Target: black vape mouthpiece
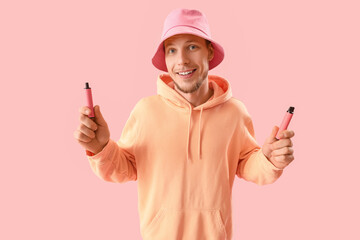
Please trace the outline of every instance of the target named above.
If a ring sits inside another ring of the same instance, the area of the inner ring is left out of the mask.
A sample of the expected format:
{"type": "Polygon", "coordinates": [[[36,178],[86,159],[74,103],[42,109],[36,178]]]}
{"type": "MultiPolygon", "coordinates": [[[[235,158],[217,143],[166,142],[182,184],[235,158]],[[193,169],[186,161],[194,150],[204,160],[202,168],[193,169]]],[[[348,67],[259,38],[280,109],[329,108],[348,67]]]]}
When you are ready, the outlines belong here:
{"type": "Polygon", "coordinates": [[[291,113],[292,114],[293,113],[295,108],[291,106],[290,106],[287,112],[291,113]]]}
{"type": "Polygon", "coordinates": [[[85,89],[90,89],[89,84],[87,81],[85,84],[85,89]]]}

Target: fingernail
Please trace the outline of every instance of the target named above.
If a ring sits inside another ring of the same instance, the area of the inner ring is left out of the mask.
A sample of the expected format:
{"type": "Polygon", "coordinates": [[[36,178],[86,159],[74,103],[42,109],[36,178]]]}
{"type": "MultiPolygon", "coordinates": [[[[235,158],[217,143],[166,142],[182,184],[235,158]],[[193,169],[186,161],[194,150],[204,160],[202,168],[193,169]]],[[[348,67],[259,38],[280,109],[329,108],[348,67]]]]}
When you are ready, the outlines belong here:
{"type": "Polygon", "coordinates": [[[85,110],[85,113],[88,114],[91,112],[89,110],[85,110]]]}

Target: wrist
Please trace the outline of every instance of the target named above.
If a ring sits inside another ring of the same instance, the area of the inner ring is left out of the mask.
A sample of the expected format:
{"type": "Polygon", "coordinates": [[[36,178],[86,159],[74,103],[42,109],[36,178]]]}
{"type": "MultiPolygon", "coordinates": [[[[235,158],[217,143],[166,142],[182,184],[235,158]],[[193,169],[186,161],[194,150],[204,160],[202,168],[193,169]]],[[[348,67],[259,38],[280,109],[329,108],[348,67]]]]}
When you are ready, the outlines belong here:
{"type": "Polygon", "coordinates": [[[109,141],[109,138],[108,141],[104,144],[98,149],[93,153],[97,154],[100,153],[107,145],[109,141]]]}

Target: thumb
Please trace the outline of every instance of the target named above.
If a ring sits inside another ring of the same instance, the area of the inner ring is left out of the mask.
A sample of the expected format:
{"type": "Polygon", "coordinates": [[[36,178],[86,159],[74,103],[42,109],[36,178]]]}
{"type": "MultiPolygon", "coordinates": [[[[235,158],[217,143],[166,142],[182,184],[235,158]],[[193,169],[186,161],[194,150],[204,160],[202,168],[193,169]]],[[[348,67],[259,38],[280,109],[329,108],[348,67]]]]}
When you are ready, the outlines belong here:
{"type": "Polygon", "coordinates": [[[272,151],[272,143],[276,142],[277,141],[276,137],[277,131],[278,133],[279,128],[278,126],[274,126],[270,135],[265,141],[263,147],[262,145],[262,150],[265,156],[269,159],[270,159],[272,151]]]}
{"type": "Polygon", "coordinates": [[[95,121],[98,125],[102,126],[106,126],[107,124],[103,116],[102,117],[102,113],[100,111],[100,106],[98,105],[97,104],[94,108],[95,121]]]}
{"type": "Polygon", "coordinates": [[[278,126],[274,126],[270,135],[268,139],[269,142],[274,142],[274,140],[278,140],[276,138],[276,136],[278,132],[279,128],[278,126]]]}

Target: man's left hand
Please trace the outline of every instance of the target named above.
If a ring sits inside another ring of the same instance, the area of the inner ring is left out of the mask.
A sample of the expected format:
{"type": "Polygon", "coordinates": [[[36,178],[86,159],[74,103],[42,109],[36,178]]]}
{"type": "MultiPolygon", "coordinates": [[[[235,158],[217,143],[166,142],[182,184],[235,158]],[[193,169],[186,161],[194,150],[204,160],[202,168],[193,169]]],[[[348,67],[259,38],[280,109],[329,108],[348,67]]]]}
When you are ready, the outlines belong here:
{"type": "Polygon", "coordinates": [[[294,131],[290,130],[283,130],[280,134],[280,138],[279,140],[275,137],[280,127],[274,126],[271,134],[266,140],[262,148],[263,153],[267,158],[270,161],[278,168],[283,169],[291,163],[294,159],[293,153],[294,151],[292,147],[293,145],[291,138],[295,135],[294,131]]]}

